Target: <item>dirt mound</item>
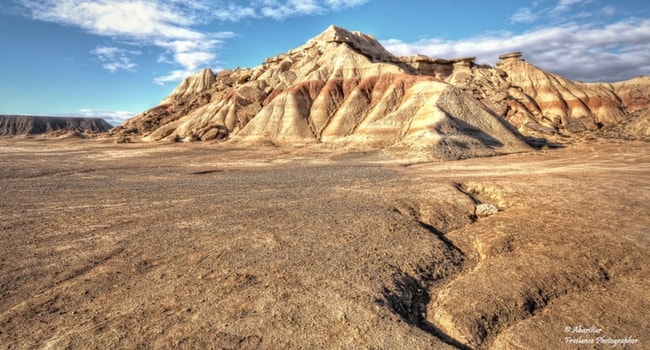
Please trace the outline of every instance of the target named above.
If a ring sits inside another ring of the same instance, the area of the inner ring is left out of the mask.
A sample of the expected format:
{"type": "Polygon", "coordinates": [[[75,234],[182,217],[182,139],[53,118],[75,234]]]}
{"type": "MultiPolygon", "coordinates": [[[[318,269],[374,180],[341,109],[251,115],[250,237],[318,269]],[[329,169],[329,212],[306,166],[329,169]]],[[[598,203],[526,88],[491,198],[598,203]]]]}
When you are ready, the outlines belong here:
{"type": "Polygon", "coordinates": [[[62,132],[91,133],[96,133],[109,131],[112,127],[111,125],[102,119],[96,118],[66,117],[30,116],[0,115],[0,136],[31,135],[54,133],[58,133],[57,136],[62,132]]]}

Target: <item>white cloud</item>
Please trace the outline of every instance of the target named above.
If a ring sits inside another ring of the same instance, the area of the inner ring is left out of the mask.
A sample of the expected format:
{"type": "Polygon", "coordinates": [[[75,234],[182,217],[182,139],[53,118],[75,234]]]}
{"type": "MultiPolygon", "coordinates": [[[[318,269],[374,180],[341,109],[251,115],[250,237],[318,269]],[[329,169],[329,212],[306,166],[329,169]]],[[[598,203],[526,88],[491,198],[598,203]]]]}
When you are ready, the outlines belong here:
{"type": "Polygon", "coordinates": [[[364,4],[369,0],[325,0],[325,4],[333,9],[337,10],[339,9],[353,7],[359,6],[364,4]]]}
{"type": "MultiPolygon", "coordinates": [[[[158,57],[158,63],[167,63],[171,61],[181,67],[154,79],[158,83],[172,82],[194,73],[199,69],[217,64],[217,52],[225,40],[233,37],[234,33],[228,31],[218,32],[205,32],[196,28],[201,25],[208,24],[214,21],[235,22],[248,18],[271,18],[279,20],[295,16],[315,15],[361,5],[370,0],[249,0],[247,5],[242,4],[243,1],[181,0],[16,0],[25,8],[28,16],[34,19],[77,27],[95,35],[111,37],[123,45],[148,46],[155,46],[166,51],[158,57]]],[[[93,51],[98,57],[105,69],[113,72],[121,70],[134,70],[136,66],[132,59],[134,50],[118,49],[112,56],[93,51]]]]}
{"type": "Polygon", "coordinates": [[[167,83],[177,82],[194,73],[193,71],[186,70],[180,69],[182,70],[174,70],[170,72],[165,75],[156,77],[154,80],[156,84],[163,85],[167,83]]]}
{"type": "Polygon", "coordinates": [[[323,13],[325,10],[317,0],[290,0],[286,1],[266,0],[261,3],[264,5],[260,10],[261,14],[266,17],[277,19],[283,19],[289,17],[303,15],[311,15],[323,13]]]}
{"type": "Polygon", "coordinates": [[[115,47],[98,47],[91,51],[91,53],[97,56],[103,67],[112,73],[122,70],[127,71],[134,71],[137,66],[132,57],[136,55],[140,55],[141,51],[127,50],[115,47]]]}
{"type": "MultiPolygon", "coordinates": [[[[138,0],[134,1],[120,0],[21,0],[22,4],[30,11],[30,16],[35,19],[78,27],[90,33],[113,38],[125,45],[138,46],[156,46],[163,49],[173,57],[173,62],[181,66],[183,71],[190,75],[201,68],[215,63],[217,50],[224,41],[234,35],[230,32],[205,33],[195,29],[193,27],[209,20],[206,15],[212,7],[211,2],[200,0],[138,0]]],[[[136,66],[132,59],[139,51],[111,47],[109,48],[97,48],[91,52],[98,57],[104,68],[112,72],[123,70],[134,70],[136,66]]],[[[167,79],[170,75],[159,77],[165,81],[172,81],[167,79]]],[[[166,62],[161,58],[158,62],[166,62]]]]}
{"type": "Polygon", "coordinates": [[[287,0],[283,1],[275,0],[258,0],[254,3],[259,6],[259,12],[261,16],[281,20],[289,17],[321,14],[331,11],[336,11],[341,9],[354,7],[362,5],[370,0],[287,0]]]}
{"type": "Polygon", "coordinates": [[[566,76],[572,79],[587,81],[613,81],[627,79],[637,75],[650,75],[650,19],[637,19],[633,18],[599,26],[573,23],[550,27],[542,27],[532,31],[517,35],[507,32],[456,40],[445,40],[437,38],[424,39],[411,43],[407,43],[394,39],[382,41],[387,49],[397,55],[424,54],[433,57],[448,58],[476,56],[479,63],[495,63],[499,54],[514,51],[522,51],[528,61],[546,70],[566,76]]]}
{"type": "Polygon", "coordinates": [[[517,12],[510,17],[510,21],[513,23],[528,23],[533,22],[538,19],[538,15],[534,13],[533,13],[531,8],[521,8],[517,10],[517,12]]]}
{"type": "Polygon", "coordinates": [[[154,37],[185,38],[197,38],[203,35],[188,29],[183,26],[191,25],[193,21],[190,13],[186,14],[171,7],[163,2],[110,0],[46,0],[37,2],[29,0],[24,2],[28,8],[32,10],[32,16],[36,19],[76,26],[95,34],[106,36],[123,37],[144,40],[154,37]]]}
{"type": "MultiPolygon", "coordinates": [[[[201,69],[212,65],[218,63],[216,60],[217,56],[211,49],[220,45],[223,39],[214,38],[206,41],[180,40],[168,41],[156,41],[155,45],[165,49],[173,55],[173,60],[181,65],[184,69],[174,70],[165,75],[157,77],[153,80],[158,84],[162,85],[166,83],[179,81],[201,69]]],[[[168,59],[164,56],[158,58],[158,62],[164,62],[168,59]]],[[[231,37],[232,33],[223,33],[223,38],[231,37]]]]}
{"type": "Polygon", "coordinates": [[[564,12],[570,10],[574,5],[579,4],[586,4],[592,1],[590,0],[560,0],[557,4],[554,9],[554,12],[564,12]]]}
{"type": "Polygon", "coordinates": [[[213,9],[211,15],[221,21],[237,22],[245,18],[254,17],[258,17],[257,11],[255,8],[248,6],[242,6],[233,4],[229,4],[222,7],[213,9]]]}

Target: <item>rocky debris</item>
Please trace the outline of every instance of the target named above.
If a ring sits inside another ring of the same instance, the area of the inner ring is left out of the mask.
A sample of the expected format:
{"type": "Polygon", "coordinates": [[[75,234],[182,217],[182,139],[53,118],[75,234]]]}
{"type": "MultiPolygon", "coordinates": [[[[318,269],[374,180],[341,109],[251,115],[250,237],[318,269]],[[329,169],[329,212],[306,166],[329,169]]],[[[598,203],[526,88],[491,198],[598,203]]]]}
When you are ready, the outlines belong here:
{"type": "Polygon", "coordinates": [[[637,115],[632,113],[648,106],[643,93],[650,83],[647,79],[611,84],[577,82],[546,72],[523,60],[521,51],[504,54],[497,66],[476,65],[474,57],[451,59],[431,58],[423,55],[396,57],[389,52],[372,36],[330,25],[327,30],[296,49],[267,59],[258,67],[222,71],[216,74],[208,69],[186,79],[159,105],[133,118],[112,131],[112,135],[145,141],[176,140],[245,140],[272,142],[276,144],[307,144],[324,143],[342,147],[405,150],[429,157],[456,159],[525,151],[529,149],[521,135],[543,139],[560,135],[565,137],[623,123],[631,127],[622,128],[622,133],[645,133],[644,122],[637,123],[637,115]]]}
{"type": "Polygon", "coordinates": [[[72,132],[81,137],[80,133],[98,133],[108,131],[113,127],[104,120],[99,118],[65,117],[33,116],[11,115],[0,115],[0,136],[30,135],[54,133],[58,132],[57,137],[63,135],[59,132],[72,132]]]}
{"type": "Polygon", "coordinates": [[[495,205],[487,203],[484,203],[476,205],[475,211],[475,215],[478,217],[485,217],[490,216],[497,213],[498,209],[495,205]]]}
{"type": "Polygon", "coordinates": [[[411,56],[400,57],[399,60],[415,70],[416,74],[428,75],[433,76],[439,79],[444,80],[448,78],[455,70],[461,67],[471,67],[475,65],[475,57],[470,57],[454,59],[431,58],[424,55],[417,55],[411,56]]]}
{"type": "Polygon", "coordinates": [[[627,81],[614,83],[610,85],[610,89],[614,91],[621,100],[621,103],[628,114],[624,120],[620,123],[611,125],[603,129],[603,136],[618,138],[633,138],[645,140],[650,140],[650,77],[646,76],[636,77],[627,81]]]}
{"type": "Polygon", "coordinates": [[[512,52],[500,55],[499,54],[499,58],[500,60],[515,59],[520,59],[522,56],[522,52],[512,52]]]}
{"type": "Polygon", "coordinates": [[[650,102],[650,76],[640,76],[626,81],[618,82],[606,85],[610,90],[614,91],[617,96],[621,99],[621,102],[627,112],[632,113],[642,110],[647,110],[650,102]]]}

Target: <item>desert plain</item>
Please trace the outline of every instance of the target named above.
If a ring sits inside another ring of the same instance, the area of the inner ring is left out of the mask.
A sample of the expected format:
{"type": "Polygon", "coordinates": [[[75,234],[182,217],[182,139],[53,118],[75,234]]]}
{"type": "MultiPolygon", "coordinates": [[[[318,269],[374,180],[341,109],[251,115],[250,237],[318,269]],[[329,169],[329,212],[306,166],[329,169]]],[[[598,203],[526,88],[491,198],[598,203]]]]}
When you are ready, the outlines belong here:
{"type": "Polygon", "coordinates": [[[105,139],[42,139],[28,138],[0,138],[0,348],[9,349],[177,348],[182,349],[524,349],[650,348],[650,272],[650,143],[594,138],[554,148],[493,157],[451,161],[420,162],[378,151],[341,151],[312,146],[280,147],[269,144],[240,146],[208,142],[190,143],[117,144],[105,139]],[[476,206],[490,203],[499,210],[489,216],[476,216],[476,206]]]}

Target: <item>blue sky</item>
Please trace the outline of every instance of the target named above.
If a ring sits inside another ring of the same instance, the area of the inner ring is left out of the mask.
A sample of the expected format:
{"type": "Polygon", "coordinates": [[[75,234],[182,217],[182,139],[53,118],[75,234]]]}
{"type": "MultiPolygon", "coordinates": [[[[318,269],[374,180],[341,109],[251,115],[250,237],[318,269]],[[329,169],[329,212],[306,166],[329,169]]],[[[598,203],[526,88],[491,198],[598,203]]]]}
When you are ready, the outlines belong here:
{"type": "Polygon", "coordinates": [[[114,124],[156,105],[187,75],[208,67],[216,71],[226,68],[258,66],[266,58],[299,46],[332,24],[373,35],[396,55],[424,54],[442,58],[477,56],[479,63],[495,64],[498,54],[513,51],[523,51],[526,60],[546,70],[584,81],[615,81],[650,74],[650,2],[643,0],[536,0],[393,1],[381,0],[130,0],[4,0],[0,5],[0,114],[25,114],[102,116],[114,124]]]}

